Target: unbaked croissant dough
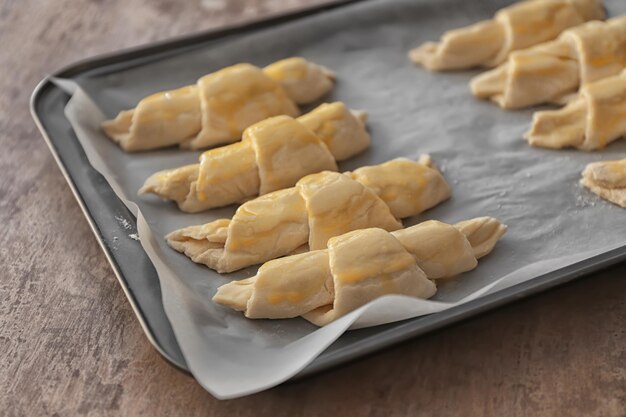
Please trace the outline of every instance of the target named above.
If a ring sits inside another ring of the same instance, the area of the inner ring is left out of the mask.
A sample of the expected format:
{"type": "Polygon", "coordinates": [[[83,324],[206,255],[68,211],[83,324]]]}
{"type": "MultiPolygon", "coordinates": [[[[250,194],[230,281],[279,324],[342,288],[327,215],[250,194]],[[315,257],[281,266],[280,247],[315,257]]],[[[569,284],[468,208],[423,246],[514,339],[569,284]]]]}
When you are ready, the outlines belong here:
{"type": "Polygon", "coordinates": [[[300,58],[296,57],[279,61],[263,69],[247,64],[239,64],[223,69],[200,78],[195,85],[154,94],[140,101],[134,109],[120,112],[116,118],[102,123],[102,130],[126,151],[148,150],[176,145],[193,149],[199,149],[237,141],[246,127],[270,117],[280,115],[299,116],[298,104],[307,104],[321,98],[333,88],[334,75],[328,69],[300,58]]]}
{"type": "Polygon", "coordinates": [[[538,45],[534,47],[512,53],[507,61],[499,67],[477,76],[471,81],[471,88],[474,95],[480,98],[491,99],[503,108],[510,109],[521,108],[548,102],[563,102],[565,98],[578,90],[579,86],[619,74],[626,66],[626,15],[603,22],[593,21],[565,31],[557,40],[538,45]]]}
{"type": "Polygon", "coordinates": [[[605,199],[626,209],[626,159],[615,161],[604,161],[592,163],[587,166],[582,174],[581,184],[589,189],[596,194],[605,199]]]}
{"type": "Polygon", "coordinates": [[[484,217],[465,221],[454,226],[431,220],[406,229],[389,232],[379,228],[372,228],[353,231],[329,240],[327,249],[314,251],[269,261],[259,268],[256,276],[226,284],[219,288],[213,300],[218,303],[243,312],[247,318],[291,318],[301,316],[317,325],[322,326],[381,296],[389,294],[399,294],[428,299],[436,293],[436,284],[430,280],[454,276],[473,269],[477,266],[477,259],[488,254],[506,231],[506,227],[494,218],[484,217]]]}
{"type": "Polygon", "coordinates": [[[449,187],[437,169],[432,167],[429,157],[423,157],[418,162],[405,159],[396,159],[380,165],[361,168],[344,174],[328,171],[310,175],[298,181],[296,187],[274,192],[244,203],[236,212],[232,220],[222,219],[203,225],[189,227],[170,233],[166,238],[172,248],[187,255],[195,262],[205,264],[221,273],[233,271],[292,253],[297,250],[313,250],[325,248],[329,238],[357,229],[375,227],[391,231],[403,227],[397,219],[415,215],[438,204],[450,196],[449,187]]]}
{"type": "Polygon", "coordinates": [[[505,61],[512,51],[530,47],[554,39],[564,30],[593,19],[604,19],[603,0],[527,0],[502,9],[490,20],[479,22],[470,26],[446,32],[439,43],[428,42],[410,52],[409,56],[414,62],[434,71],[465,69],[478,66],[494,67],[505,61]]]}
{"type": "Polygon", "coordinates": [[[533,121],[531,129],[526,135],[530,145],[535,146],[558,149],[566,147],[575,147],[586,151],[602,149],[608,144],[626,135],[626,70],[619,75],[603,79],[586,85],[582,88],[580,94],[571,102],[562,109],[536,112],[533,117],[533,121]]]}
{"type": "Polygon", "coordinates": [[[292,186],[303,176],[320,171],[337,169],[335,160],[346,159],[366,149],[371,141],[364,125],[366,115],[362,112],[352,112],[341,102],[323,104],[311,112],[296,119],[286,116],[277,116],[255,124],[245,130],[241,142],[206,151],[200,156],[200,163],[158,172],[147,179],[139,193],[153,193],[165,199],[176,201],[181,211],[196,212],[240,202],[257,195],[292,186]]]}

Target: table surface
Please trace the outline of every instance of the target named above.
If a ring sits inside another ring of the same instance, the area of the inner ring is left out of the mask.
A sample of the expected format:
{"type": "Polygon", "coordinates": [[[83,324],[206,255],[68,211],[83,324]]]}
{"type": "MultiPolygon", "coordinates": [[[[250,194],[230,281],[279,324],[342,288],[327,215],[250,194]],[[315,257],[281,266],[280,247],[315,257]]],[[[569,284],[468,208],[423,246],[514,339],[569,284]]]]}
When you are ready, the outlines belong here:
{"type": "Polygon", "coordinates": [[[88,225],[29,114],[28,101],[33,88],[44,75],[75,60],[118,49],[313,4],[328,0],[108,0],[0,0],[0,289],[0,414],[8,416],[71,415],[164,415],[311,416],[318,415],[361,416],[553,415],[626,416],[626,264],[406,343],[334,370],[242,399],[217,402],[190,377],[171,367],[149,344],[88,225]]]}

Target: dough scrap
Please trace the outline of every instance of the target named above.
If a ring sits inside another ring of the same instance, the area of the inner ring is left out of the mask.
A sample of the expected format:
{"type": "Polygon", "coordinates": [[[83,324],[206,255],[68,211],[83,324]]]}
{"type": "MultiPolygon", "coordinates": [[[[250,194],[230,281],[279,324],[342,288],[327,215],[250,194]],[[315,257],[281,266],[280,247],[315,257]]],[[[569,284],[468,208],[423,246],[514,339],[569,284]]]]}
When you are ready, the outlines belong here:
{"type": "Polygon", "coordinates": [[[626,208],[626,159],[621,160],[596,162],[589,164],[582,173],[581,185],[587,188],[599,196],[623,208],[626,208]]]}

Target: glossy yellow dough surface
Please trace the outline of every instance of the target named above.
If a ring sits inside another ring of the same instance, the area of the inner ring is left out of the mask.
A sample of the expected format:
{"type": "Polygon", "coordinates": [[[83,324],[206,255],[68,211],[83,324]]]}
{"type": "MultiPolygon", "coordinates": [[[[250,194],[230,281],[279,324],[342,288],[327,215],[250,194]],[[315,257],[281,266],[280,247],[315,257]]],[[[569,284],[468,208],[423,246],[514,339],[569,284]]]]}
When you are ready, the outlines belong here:
{"type": "Polygon", "coordinates": [[[406,229],[389,232],[379,228],[371,228],[353,231],[330,239],[327,248],[278,259],[265,263],[258,271],[256,276],[226,284],[219,288],[213,300],[218,303],[243,312],[247,318],[267,318],[271,319],[290,318],[301,316],[319,326],[325,325],[369,302],[383,295],[398,294],[421,298],[431,298],[436,291],[435,279],[451,277],[473,269],[477,266],[477,259],[488,254],[506,231],[506,227],[494,218],[484,217],[462,222],[454,226],[436,221],[428,221],[406,229]]]}
{"type": "Polygon", "coordinates": [[[370,145],[370,138],[364,126],[365,116],[363,112],[352,112],[341,102],[323,104],[309,113],[296,119],[286,116],[276,116],[255,124],[244,131],[243,141],[226,146],[209,150],[201,155],[199,164],[194,164],[175,169],[157,172],[147,179],[139,193],[153,193],[164,199],[175,201],[181,210],[187,212],[197,212],[241,202],[250,198],[294,185],[299,179],[309,174],[325,170],[337,170],[336,160],[342,160],[360,153],[370,145]]]}
{"type": "Polygon", "coordinates": [[[255,123],[270,117],[280,115],[299,116],[298,105],[316,101],[328,93],[334,86],[334,74],[325,68],[298,57],[279,61],[263,69],[249,64],[238,64],[220,70],[200,78],[196,84],[177,89],[154,94],[140,101],[134,109],[120,112],[116,118],[103,123],[102,128],[106,135],[127,151],[149,150],[176,145],[193,149],[200,149],[238,141],[244,129],[255,123]]]}
{"type": "Polygon", "coordinates": [[[310,175],[298,181],[296,187],[273,192],[247,202],[240,206],[232,219],[222,219],[204,225],[192,226],[173,232],[167,236],[167,241],[172,248],[185,254],[195,262],[203,264],[220,272],[230,272],[298,251],[324,249],[330,238],[358,229],[376,227],[391,231],[399,229],[403,226],[398,219],[415,215],[444,201],[450,194],[449,187],[441,175],[426,156],[419,161],[400,159],[342,174],[328,171],[310,175]]]}
{"type": "Polygon", "coordinates": [[[556,38],[562,31],[590,20],[604,19],[603,0],[527,0],[502,9],[491,19],[462,28],[449,31],[443,35],[440,42],[427,42],[408,53],[411,60],[427,69],[435,71],[466,69],[479,66],[492,67],[503,63],[511,52],[533,46],[556,38]]]}

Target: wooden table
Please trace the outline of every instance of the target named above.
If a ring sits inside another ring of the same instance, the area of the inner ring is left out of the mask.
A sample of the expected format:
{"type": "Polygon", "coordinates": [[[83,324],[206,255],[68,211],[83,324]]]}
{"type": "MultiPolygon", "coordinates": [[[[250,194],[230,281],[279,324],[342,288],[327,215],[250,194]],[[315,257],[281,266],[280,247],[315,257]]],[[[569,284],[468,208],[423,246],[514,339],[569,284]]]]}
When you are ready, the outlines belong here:
{"type": "Polygon", "coordinates": [[[291,416],[394,416],[417,415],[440,416],[498,416],[547,415],[626,416],[626,265],[415,340],[341,368],[246,398],[221,402],[214,399],[191,378],[168,365],[148,343],[79,208],[28,113],[28,99],[37,81],[50,71],[80,58],[275,12],[283,9],[317,3],[324,0],[189,0],[185,2],[173,0],[0,0],[0,245],[0,414],[8,416],[70,415],[291,416]]]}

